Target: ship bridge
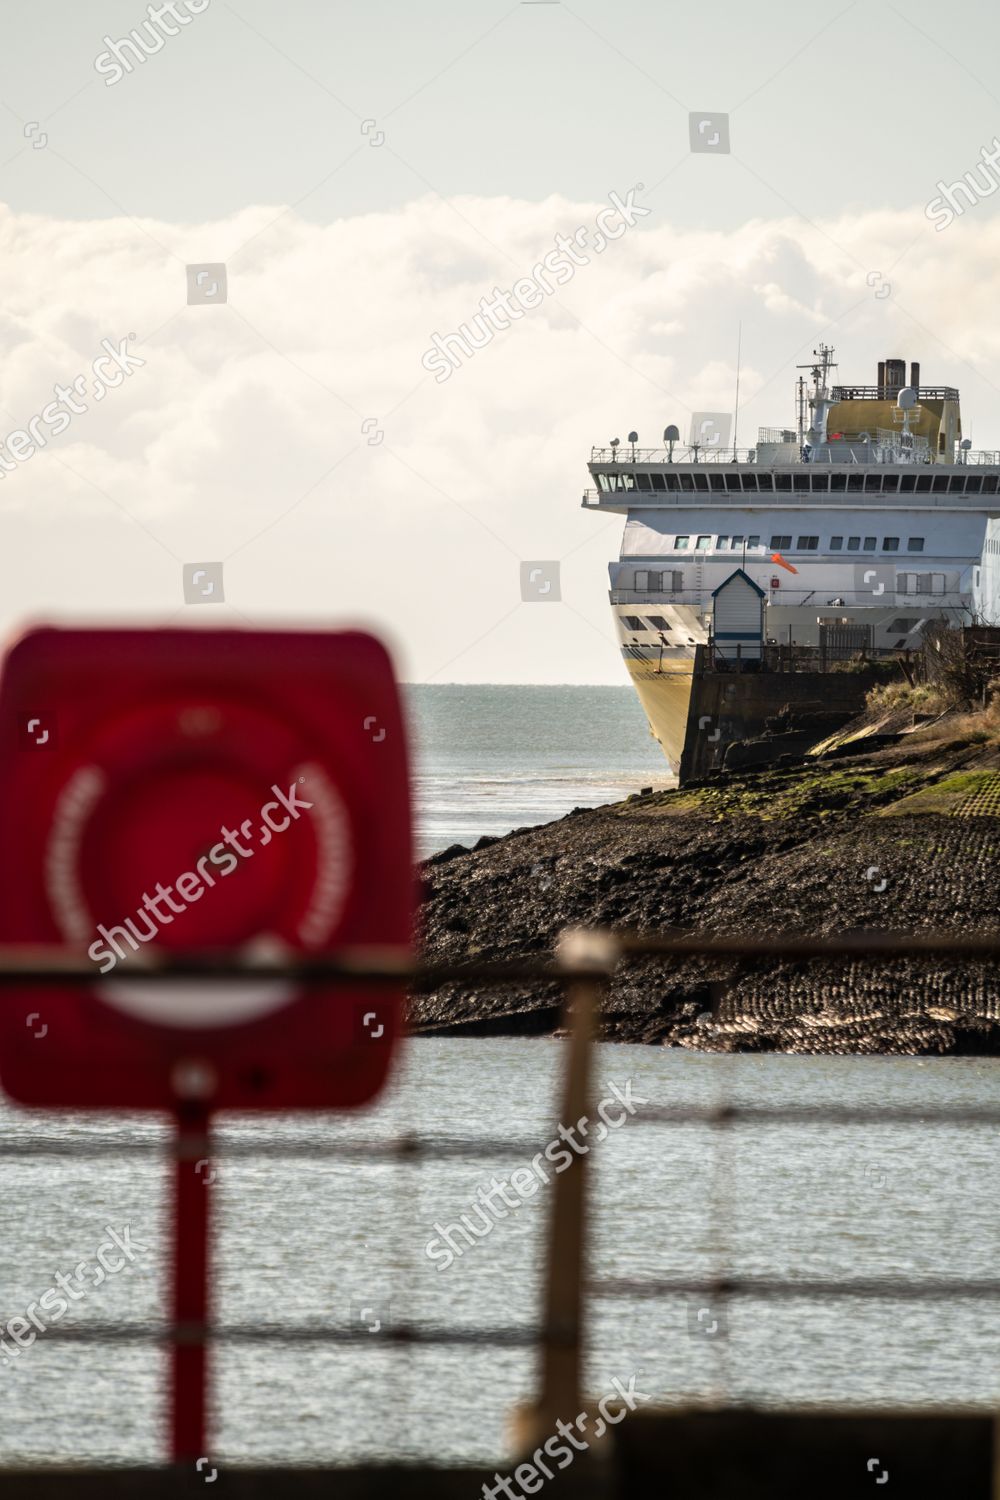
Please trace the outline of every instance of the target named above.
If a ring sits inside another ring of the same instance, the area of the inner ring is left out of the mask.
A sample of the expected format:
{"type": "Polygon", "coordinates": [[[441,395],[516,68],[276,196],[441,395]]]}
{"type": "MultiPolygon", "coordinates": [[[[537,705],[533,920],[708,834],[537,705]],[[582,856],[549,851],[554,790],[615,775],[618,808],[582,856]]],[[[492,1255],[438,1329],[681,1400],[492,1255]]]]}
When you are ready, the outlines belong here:
{"type": "Polygon", "coordinates": [[[974,451],[962,437],[959,391],[956,387],[920,385],[920,364],[912,362],[907,386],[905,361],[894,357],[879,362],[875,385],[828,385],[833,350],[821,344],[813,370],[814,390],[807,400],[803,378],[798,381],[798,429],[759,428],[756,446],[743,449],[708,439],[680,448],[678,428],[667,427],[662,449],[642,449],[634,432],[624,450],[616,438],[608,447],[592,449],[589,470],[597,488],[584,492],[583,507],[628,513],[634,506],[691,503],[691,497],[704,496],[714,507],[766,495],[768,505],[815,503],[840,506],[858,503],[921,508],[991,510],[1000,478],[1000,451],[974,451]]]}
{"type": "Polygon", "coordinates": [[[635,459],[616,457],[613,449],[594,448],[588,467],[596,487],[584,490],[582,507],[624,514],[638,508],[703,502],[715,506],[765,504],[770,508],[786,505],[868,506],[997,512],[1000,481],[1000,450],[961,450],[961,461],[924,463],[844,461],[758,463],[756,448],[707,460],[702,453],[695,462],[689,452],[678,462],[661,450],[636,450],[635,459]]]}

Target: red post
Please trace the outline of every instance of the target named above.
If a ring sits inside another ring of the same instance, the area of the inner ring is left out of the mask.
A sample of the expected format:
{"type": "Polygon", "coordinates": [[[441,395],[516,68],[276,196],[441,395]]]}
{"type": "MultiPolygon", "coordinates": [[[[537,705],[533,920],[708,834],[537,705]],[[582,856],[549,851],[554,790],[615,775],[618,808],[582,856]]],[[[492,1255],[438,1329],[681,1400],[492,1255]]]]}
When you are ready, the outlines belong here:
{"type": "Polygon", "coordinates": [[[172,1308],[176,1337],[172,1350],[171,1445],[173,1463],[195,1466],[199,1458],[207,1457],[207,1436],[209,1223],[210,1191],[215,1172],[208,1155],[209,1112],[202,1104],[185,1102],[177,1108],[172,1308]],[[204,1139],[205,1152],[191,1151],[191,1143],[204,1139]]]}

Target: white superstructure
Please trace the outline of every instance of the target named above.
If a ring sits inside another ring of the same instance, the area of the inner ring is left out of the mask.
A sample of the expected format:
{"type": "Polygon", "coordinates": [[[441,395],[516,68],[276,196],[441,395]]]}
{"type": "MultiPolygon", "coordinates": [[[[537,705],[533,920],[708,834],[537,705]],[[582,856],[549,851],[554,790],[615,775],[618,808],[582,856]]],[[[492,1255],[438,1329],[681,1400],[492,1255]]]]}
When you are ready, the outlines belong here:
{"type": "Polygon", "coordinates": [[[974,452],[962,439],[958,390],[919,385],[919,367],[913,364],[909,386],[901,359],[881,362],[875,387],[829,385],[833,351],[821,344],[812,373],[812,393],[801,391],[797,430],[762,430],[754,448],[739,450],[703,441],[681,449],[676,428],[667,428],[663,450],[619,445],[594,450],[588,467],[597,487],[584,493],[583,507],[626,516],[619,560],[610,565],[611,603],[626,664],[639,692],[653,732],[676,769],[683,743],[695,647],[712,639],[713,594],[738,567],[763,591],[765,642],[818,647],[822,626],[833,627],[839,638],[870,654],[913,648],[929,620],[944,618],[958,625],[972,620],[988,517],[1000,515],[1000,452],[974,452]]]}

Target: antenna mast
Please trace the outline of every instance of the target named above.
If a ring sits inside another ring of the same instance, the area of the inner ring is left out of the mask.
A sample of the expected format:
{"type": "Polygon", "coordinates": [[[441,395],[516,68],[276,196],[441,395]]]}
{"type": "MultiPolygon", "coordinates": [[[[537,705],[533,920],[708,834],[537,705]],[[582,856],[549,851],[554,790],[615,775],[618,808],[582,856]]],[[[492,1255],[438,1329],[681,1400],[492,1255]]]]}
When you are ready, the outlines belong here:
{"type": "MultiPolygon", "coordinates": [[[[810,371],[813,383],[813,394],[807,401],[812,413],[808,432],[802,435],[803,459],[812,462],[814,450],[826,442],[826,420],[831,403],[829,391],[829,376],[831,371],[837,367],[832,357],[834,352],[833,347],[820,343],[818,349],[814,349],[814,363],[810,365],[798,365],[797,369],[810,371]]],[[[802,408],[800,404],[800,432],[803,424],[802,408]]],[[[800,376],[800,398],[802,380],[800,376]]]]}
{"type": "Polygon", "coordinates": [[[737,446],[741,359],[742,327],[741,320],[738,326],[738,341],[736,371],[736,383],[733,440],[733,457],[735,462],[737,458],[737,446]]]}
{"type": "MultiPolygon", "coordinates": [[[[828,396],[829,386],[829,373],[838,366],[833,360],[834,348],[821,343],[813,352],[814,358],[813,363],[800,365],[795,368],[810,371],[813,383],[813,399],[828,396]]],[[[799,377],[800,391],[803,384],[803,377],[799,377]]]]}

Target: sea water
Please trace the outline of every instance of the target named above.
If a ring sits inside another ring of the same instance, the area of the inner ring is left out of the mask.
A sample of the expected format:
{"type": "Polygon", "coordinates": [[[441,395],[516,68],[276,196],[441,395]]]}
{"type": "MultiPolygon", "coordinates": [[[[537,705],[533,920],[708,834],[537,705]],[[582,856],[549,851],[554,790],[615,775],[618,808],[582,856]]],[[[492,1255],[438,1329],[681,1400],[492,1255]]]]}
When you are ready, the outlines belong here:
{"type": "MultiPolygon", "coordinates": [[[[474,1208],[478,1188],[508,1179],[553,1140],[565,1046],[555,1039],[420,1039],[410,1042],[382,1101],[358,1115],[229,1120],[222,1139],[314,1149],[217,1162],[216,1199],[217,1320],[257,1331],[261,1339],[217,1349],[213,1462],[333,1463],[375,1458],[500,1461],[509,1410],[536,1389],[538,1358],[531,1348],[489,1344],[386,1347],[377,1336],[390,1323],[529,1333],[538,1321],[550,1181],[445,1266],[434,1242],[474,1208]],[[505,1159],[361,1163],[339,1153],[340,1143],[409,1133],[510,1141],[505,1159]],[[367,1330],[360,1344],[282,1342],[283,1327],[367,1330]]],[[[649,1126],[629,1118],[587,1156],[594,1177],[588,1250],[595,1281],[764,1276],[833,1283],[846,1278],[956,1279],[992,1276],[1000,1228],[1000,1172],[991,1128],[930,1122],[916,1125],[649,1126]]],[[[71,1324],[145,1322],[165,1317],[169,1178],[163,1159],[126,1153],[132,1143],[163,1144],[164,1128],[145,1119],[35,1113],[0,1104],[3,1198],[0,1322],[37,1333],[26,1349],[0,1331],[0,1462],[155,1462],[164,1460],[167,1358],[157,1346],[61,1342],[56,1335],[71,1324]],[[98,1283],[102,1247],[129,1225],[132,1256],[98,1283]],[[26,1154],[48,1141],[53,1155],[26,1154]]],[[[1000,1310],[993,1299],[949,1299],[944,1292],[918,1300],[800,1295],[725,1300],[677,1293],[645,1300],[597,1294],[588,1299],[586,1387],[598,1397],[618,1378],[660,1403],[702,1398],[732,1402],[995,1406],[1000,1399],[1000,1310]]],[[[410,690],[421,849],[426,852],[619,797],[641,784],[671,784],[629,688],[418,687],[410,690]]],[[[651,1105],[894,1103],[918,1107],[994,1104],[999,1064],[988,1059],[713,1057],[607,1043],[597,1049],[596,1098],[629,1089],[651,1105]]]]}

